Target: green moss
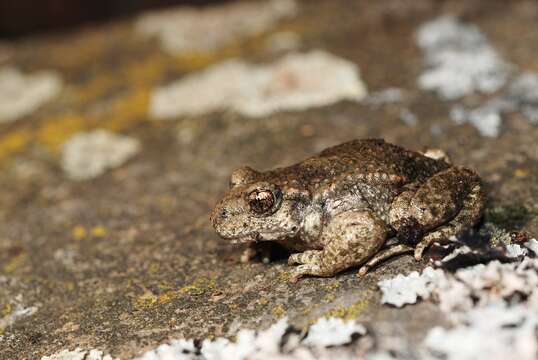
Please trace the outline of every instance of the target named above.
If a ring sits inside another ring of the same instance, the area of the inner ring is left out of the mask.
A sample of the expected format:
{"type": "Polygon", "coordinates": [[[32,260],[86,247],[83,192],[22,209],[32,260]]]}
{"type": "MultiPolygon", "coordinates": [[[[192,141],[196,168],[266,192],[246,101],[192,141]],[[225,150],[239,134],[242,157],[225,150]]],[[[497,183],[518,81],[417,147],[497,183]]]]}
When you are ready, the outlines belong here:
{"type": "Polygon", "coordinates": [[[484,216],[485,222],[490,222],[507,230],[520,230],[529,220],[538,215],[538,208],[528,208],[524,206],[516,204],[509,204],[511,205],[493,207],[486,210],[484,216]]]}

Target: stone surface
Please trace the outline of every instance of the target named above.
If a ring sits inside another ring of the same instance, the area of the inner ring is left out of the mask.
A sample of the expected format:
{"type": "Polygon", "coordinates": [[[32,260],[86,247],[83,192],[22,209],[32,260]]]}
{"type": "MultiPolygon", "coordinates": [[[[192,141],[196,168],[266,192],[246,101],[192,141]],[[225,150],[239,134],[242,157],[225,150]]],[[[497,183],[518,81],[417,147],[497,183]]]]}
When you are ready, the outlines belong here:
{"type": "MultiPolygon", "coordinates": [[[[134,29],[134,19],[63,34],[53,34],[9,43],[10,55],[1,61],[29,73],[46,70],[59,73],[64,87],[60,95],[16,122],[0,125],[0,319],[11,314],[16,307],[38,309],[32,315],[20,317],[0,331],[0,359],[35,359],[69,349],[95,349],[126,360],[144,353],[171,339],[232,336],[241,328],[264,329],[285,315],[294,326],[302,327],[324,315],[353,318],[373,330],[380,342],[403,337],[412,344],[421,343],[432,326],[446,326],[446,318],[434,304],[424,303],[398,309],[382,304],[377,282],[424,268],[429,260],[418,263],[406,256],[395,258],[359,280],[354,270],[329,279],[309,278],[290,285],[286,262],[240,264],[241,249],[222,244],[209,226],[208,213],[227,186],[231,170],[245,163],[261,170],[293,163],[326,147],[354,138],[377,137],[417,150],[427,147],[441,148],[449,154],[453,162],[476,169],[484,179],[490,198],[485,216],[488,223],[538,236],[538,126],[516,112],[505,113],[497,138],[483,137],[470,123],[456,124],[450,119],[451,104],[418,87],[417,80],[428,66],[415,41],[416,30],[424,23],[446,13],[459,16],[480,29],[493,49],[519,73],[538,71],[538,48],[528,45],[538,43],[538,5],[533,1],[385,1],[373,2],[308,0],[299,2],[297,15],[258,35],[208,53],[186,51],[174,56],[163,52],[158,42],[145,40],[134,29]],[[373,93],[389,88],[400,88],[405,95],[400,101],[373,105],[345,100],[325,107],[273,114],[255,120],[225,111],[195,116],[179,116],[168,122],[150,120],[147,115],[151,90],[222,61],[237,58],[249,63],[262,64],[277,60],[268,48],[272,34],[291,30],[301,38],[301,50],[321,49],[357,64],[368,89],[373,93]],[[72,135],[99,128],[138,138],[142,149],[135,159],[95,179],[72,182],[61,171],[61,147],[72,135]],[[399,119],[404,107],[419,119],[412,126],[399,119]]],[[[488,100],[488,95],[476,94],[457,100],[466,108],[474,108],[488,100]]]]}

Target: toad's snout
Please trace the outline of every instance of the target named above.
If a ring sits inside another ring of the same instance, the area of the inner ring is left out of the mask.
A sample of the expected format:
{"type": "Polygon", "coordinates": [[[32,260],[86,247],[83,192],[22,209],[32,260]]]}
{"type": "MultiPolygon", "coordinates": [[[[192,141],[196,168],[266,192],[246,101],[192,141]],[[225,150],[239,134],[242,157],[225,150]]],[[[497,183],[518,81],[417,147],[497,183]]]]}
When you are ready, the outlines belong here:
{"type": "Polygon", "coordinates": [[[226,221],[229,215],[229,213],[227,209],[223,205],[221,200],[215,207],[212,212],[210,216],[210,220],[215,230],[220,234],[219,230],[224,222],[226,221]]]}

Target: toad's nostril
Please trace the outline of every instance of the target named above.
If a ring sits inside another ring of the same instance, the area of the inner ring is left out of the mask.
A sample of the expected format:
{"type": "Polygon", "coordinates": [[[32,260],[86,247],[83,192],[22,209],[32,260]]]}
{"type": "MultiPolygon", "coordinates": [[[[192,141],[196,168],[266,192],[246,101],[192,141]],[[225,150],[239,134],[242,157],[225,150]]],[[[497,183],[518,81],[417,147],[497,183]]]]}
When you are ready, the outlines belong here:
{"type": "Polygon", "coordinates": [[[222,209],[220,212],[220,217],[222,218],[226,218],[228,215],[228,213],[226,209],[222,209]]]}

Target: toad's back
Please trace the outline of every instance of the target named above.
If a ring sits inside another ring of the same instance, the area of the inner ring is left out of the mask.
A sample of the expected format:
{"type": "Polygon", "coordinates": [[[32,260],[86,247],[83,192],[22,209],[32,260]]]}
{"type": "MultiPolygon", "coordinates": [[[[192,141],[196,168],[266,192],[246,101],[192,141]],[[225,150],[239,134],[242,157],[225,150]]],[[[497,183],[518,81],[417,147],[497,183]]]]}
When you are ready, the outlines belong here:
{"type": "Polygon", "coordinates": [[[365,139],[352,141],[329,148],[317,155],[297,164],[287,167],[264,172],[260,179],[283,185],[288,184],[308,189],[314,192],[319,188],[334,182],[343,175],[352,173],[368,175],[373,174],[385,174],[391,176],[398,177],[402,183],[406,183],[425,180],[434,174],[450,166],[444,161],[432,159],[416,152],[410,151],[388,143],[381,139],[365,139]]]}

